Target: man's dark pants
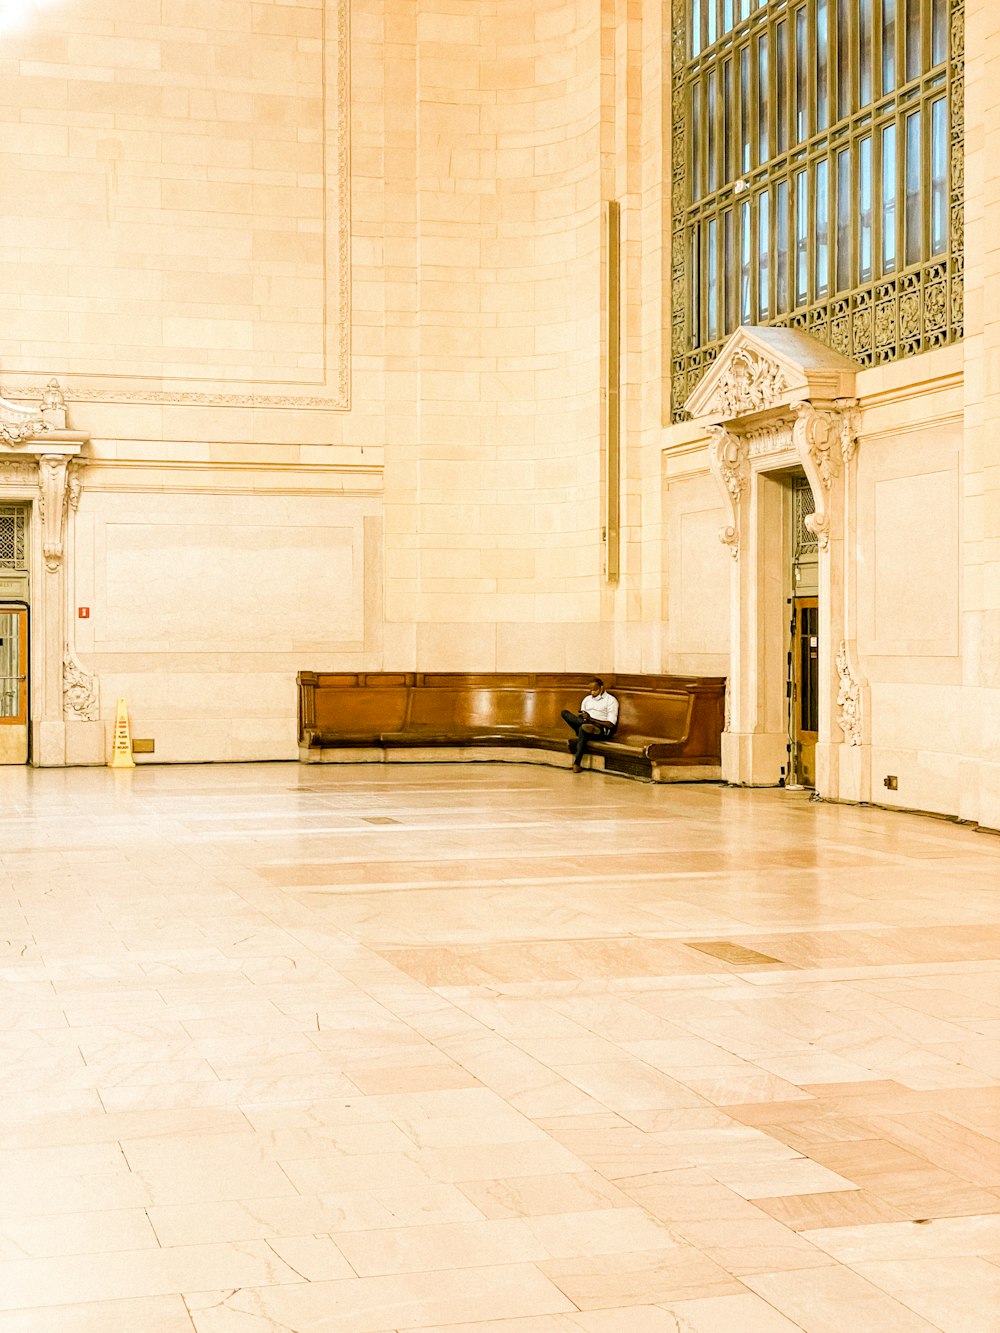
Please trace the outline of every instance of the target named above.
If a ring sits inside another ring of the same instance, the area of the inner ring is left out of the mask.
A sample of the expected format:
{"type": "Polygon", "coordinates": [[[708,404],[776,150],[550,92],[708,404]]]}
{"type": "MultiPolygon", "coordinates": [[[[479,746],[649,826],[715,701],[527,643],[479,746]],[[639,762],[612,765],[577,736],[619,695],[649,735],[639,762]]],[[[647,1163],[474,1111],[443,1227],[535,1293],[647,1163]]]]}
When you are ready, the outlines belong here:
{"type": "Polygon", "coordinates": [[[574,754],[574,764],[580,765],[589,740],[596,738],[607,738],[613,735],[614,729],[611,725],[590,721],[585,721],[578,715],[563,709],[561,715],[562,719],[577,733],[577,742],[574,754]]]}

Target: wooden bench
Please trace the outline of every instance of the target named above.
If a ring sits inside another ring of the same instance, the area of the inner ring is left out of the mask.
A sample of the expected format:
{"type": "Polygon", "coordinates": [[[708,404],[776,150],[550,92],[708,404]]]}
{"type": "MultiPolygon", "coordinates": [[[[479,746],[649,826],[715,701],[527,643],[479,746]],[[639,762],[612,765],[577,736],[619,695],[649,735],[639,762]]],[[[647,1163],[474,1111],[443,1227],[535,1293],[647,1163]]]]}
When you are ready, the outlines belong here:
{"type": "MultiPolygon", "coordinates": [[[[570,765],[574,737],[560,715],[563,709],[576,713],[592,677],[573,674],[537,673],[306,673],[298,673],[300,759],[306,762],[368,762],[392,760],[498,759],[570,765]]],[[[606,688],[620,700],[619,724],[614,739],[590,743],[585,765],[660,782],[721,779],[721,734],[724,723],[725,678],[618,674],[606,677],[606,688]]]]}

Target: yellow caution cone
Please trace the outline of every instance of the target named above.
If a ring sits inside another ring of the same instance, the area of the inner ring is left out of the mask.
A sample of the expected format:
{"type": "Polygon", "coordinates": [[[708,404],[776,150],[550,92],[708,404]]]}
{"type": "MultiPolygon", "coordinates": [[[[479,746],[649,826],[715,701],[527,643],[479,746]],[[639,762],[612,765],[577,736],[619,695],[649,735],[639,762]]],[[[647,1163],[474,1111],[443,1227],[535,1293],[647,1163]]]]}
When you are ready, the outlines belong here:
{"type": "Polygon", "coordinates": [[[130,730],[126,700],[122,697],[117,704],[112,753],[108,766],[117,769],[131,769],[136,767],[132,754],[130,730]]]}

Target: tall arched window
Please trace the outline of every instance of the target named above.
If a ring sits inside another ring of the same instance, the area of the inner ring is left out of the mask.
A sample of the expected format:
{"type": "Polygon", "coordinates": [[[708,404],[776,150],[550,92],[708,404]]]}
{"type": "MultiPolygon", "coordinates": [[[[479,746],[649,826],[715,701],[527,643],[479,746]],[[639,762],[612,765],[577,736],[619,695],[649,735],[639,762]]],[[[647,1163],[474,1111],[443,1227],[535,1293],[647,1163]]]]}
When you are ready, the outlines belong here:
{"type": "Polygon", "coordinates": [[[964,0],[673,0],[672,326],[673,402],[675,415],[727,337],[740,323],[800,327],[862,365],[885,363],[962,337],[962,285],[964,0]]]}

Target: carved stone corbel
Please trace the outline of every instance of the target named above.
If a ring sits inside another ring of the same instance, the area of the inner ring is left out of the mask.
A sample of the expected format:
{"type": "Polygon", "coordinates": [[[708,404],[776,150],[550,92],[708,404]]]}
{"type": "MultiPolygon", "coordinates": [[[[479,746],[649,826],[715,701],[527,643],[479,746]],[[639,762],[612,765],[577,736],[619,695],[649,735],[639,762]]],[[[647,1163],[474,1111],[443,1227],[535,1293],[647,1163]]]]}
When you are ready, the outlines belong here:
{"type": "Polygon", "coordinates": [[[41,521],[43,554],[47,570],[54,573],[59,569],[63,554],[66,516],[69,500],[68,476],[69,470],[67,457],[61,455],[42,454],[38,460],[39,484],[39,494],[38,498],[41,521]]]}
{"type": "Polygon", "coordinates": [[[819,410],[808,399],[791,404],[794,421],[792,439],[814,496],[815,512],[805,519],[806,527],[816,535],[821,550],[828,549],[830,519],[828,497],[840,472],[841,461],[847,467],[857,451],[860,417],[855,398],[837,400],[835,411],[819,410]]]}
{"type": "Polygon", "coordinates": [[[734,559],[739,558],[739,514],[740,504],[748,479],[748,447],[745,439],[730,432],[723,426],[710,427],[711,442],[709,453],[711,469],[725,500],[730,521],[720,529],[719,538],[728,547],[734,559]]]}
{"type": "Polygon", "coordinates": [[[66,645],[63,658],[63,695],[64,715],[83,721],[95,721],[98,717],[97,677],[87,673],[77,658],[71,646],[66,645]]]}
{"type": "Polygon", "coordinates": [[[828,497],[840,466],[840,455],[834,447],[840,438],[838,414],[818,410],[808,399],[791,405],[794,422],[792,437],[798,456],[813,493],[815,512],[805,518],[805,526],[816,536],[820,550],[828,549],[830,519],[828,497]]]}

